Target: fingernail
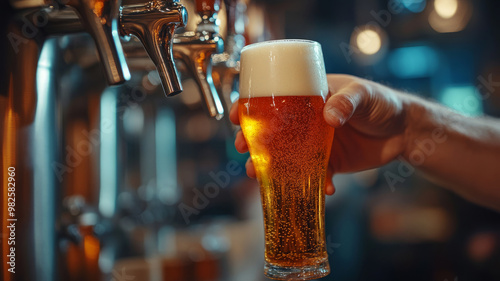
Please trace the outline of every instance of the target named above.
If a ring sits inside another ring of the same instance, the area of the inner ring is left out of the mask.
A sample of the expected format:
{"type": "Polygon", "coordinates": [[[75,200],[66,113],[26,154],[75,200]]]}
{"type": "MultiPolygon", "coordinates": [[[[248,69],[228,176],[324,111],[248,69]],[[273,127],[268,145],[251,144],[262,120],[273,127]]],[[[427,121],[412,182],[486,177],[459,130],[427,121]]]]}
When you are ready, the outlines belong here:
{"type": "Polygon", "coordinates": [[[335,108],[331,108],[327,110],[328,114],[335,118],[339,120],[340,125],[343,125],[345,122],[345,118],[343,114],[338,110],[335,108]]]}

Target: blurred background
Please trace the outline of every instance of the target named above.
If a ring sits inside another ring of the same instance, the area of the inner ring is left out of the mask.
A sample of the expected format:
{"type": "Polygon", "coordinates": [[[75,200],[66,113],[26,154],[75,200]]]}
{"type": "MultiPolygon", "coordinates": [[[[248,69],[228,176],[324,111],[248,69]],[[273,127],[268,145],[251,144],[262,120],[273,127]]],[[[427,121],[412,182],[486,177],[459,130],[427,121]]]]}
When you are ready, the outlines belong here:
{"type": "MultiPolygon", "coordinates": [[[[103,75],[89,35],[70,35],[59,38],[57,43],[63,59],[57,70],[59,87],[70,94],[62,96],[55,107],[63,109],[58,125],[61,129],[59,150],[68,154],[81,143],[92,143],[95,137],[99,152],[80,154],[79,164],[63,175],[62,183],[53,202],[56,207],[56,276],[61,280],[148,280],[205,281],[226,280],[253,281],[268,280],[263,276],[264,253],[264,233],[258,183],[246,177],[244,165],[248,156],[237,153],[233,145],[235,129],[225,117],[218,121],[207,117],[196,83],[179,61],[184,93],[165,99],[154,67],[133,71],[131,80],[118,88],[108,87],[98,77],[103,75]],[[102,120],[113,120],[111,131],[103,129],[102,120]]],[[[345,73],[362,77],[436,101],[469,116],[500,116],[500,31],[499,2],[495,0],[244,0],[224,2],[219,21],[230,23],[228,29],[220,29],[225,41],[225,52],[213,56],[213,79],[227,109],[238,96],[237,73],[238,51],[246,44],[272,39],[301,38],[321,42],[327,73],[345,73]]],[[[326,227],[327,247],[332,274],[320,280],[352,281],[357,280],[433,280],[500,280],[500,214],[475,205],[428,181],[408,164],[397,161],[382,168],[355,174],[334,176],[337,192],[326,200],[326,227]],[[397,175],[398,181],[389,181],[387,175],[397,175]]],[[[13,13],[12,7],[6,7],[2,15],[13,13]]],[[[193,6],[192,1],[183,1],[186,7],[193,6]]]]}

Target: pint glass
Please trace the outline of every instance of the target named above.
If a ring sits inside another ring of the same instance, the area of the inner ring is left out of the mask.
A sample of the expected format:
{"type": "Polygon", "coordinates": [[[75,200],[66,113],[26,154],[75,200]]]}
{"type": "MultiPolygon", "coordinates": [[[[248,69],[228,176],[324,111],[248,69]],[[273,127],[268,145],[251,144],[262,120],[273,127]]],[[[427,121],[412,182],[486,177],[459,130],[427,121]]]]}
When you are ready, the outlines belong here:
{"type": "Polygon", "coordinates": [[[323,108],[329,94],[321,47],[317,42],[302,40],[278,40],[253,44],[243,48],[241,56],[240,91],[238,110],[241,126],[260,185],[265,227],[265,263],[264,274],[270,278],[280,280],[304,280],[318,278],[328,275],[330,271],[325,244],[324,221],[324,191],[327,167],[334,134],[334,129],[326,124],[323,115],[323,108]]]}

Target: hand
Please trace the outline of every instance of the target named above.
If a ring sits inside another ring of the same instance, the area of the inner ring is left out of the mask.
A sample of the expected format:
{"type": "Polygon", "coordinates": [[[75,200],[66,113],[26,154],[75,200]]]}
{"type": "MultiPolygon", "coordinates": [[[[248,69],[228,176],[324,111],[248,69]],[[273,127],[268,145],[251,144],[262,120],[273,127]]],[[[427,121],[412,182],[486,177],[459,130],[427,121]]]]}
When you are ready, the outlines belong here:
{"type": "MultiPolygon", "coordinates": [[[[332,181],[333,174],[344,173],[361,171],[381,166],[403,154],[406,147],[406,133],[407,129],[405,117],[404,101],[407,97],[391,89],[376,83],[352,76],[331,74],[327,76],[331,96],[324,106],[324,118],[329,125],[336,128],[329,165],[325,190],[326,194],[331,195],[336,191],[332,181]]],[[[241,153],[247,152],[248,148],[241,130],[236,135],[235,148],[241,153]]],[[[239,121],[236,104],[231,107],[230,118],[234,124],[239,125],[239,121]]],[[[249,157],[246,165],[247,175],[252,178],[256,177],[255,169],[249,157]]]]}

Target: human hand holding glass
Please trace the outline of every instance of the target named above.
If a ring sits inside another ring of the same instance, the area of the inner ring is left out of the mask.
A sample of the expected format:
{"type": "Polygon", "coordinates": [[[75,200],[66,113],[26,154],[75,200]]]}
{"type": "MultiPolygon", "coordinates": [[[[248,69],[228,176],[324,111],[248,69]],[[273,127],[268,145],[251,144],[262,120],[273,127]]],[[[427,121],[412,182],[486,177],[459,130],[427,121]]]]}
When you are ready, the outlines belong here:
{"type": "MultiPolygon", "coordinates": [[[[394,90],[371,81],[349,75],[335,74],[327,74],[327,80],[331,94],[324,108],[323,115],[327,123],[336,129],[335,139],[331,145],[332,151],[329,161],[325,190],[326,194],[332,195],[335,190],[332,181],[333,174],[355,172],[378,167],[390,162],[399,156],[407,157],[413,149],[407,145],[412,137],[407,134],[419,130],[411,128],[413,122],[408,121],[409,105],[416,102],[414,98],[400,93],[394,90]]],[[[243,132],[239,131],[235,141],[235,148],[241,153],[245,153],[249,150],[243,132]]],[[[249,157],[246,167],[248,176],[256,178],[255,166],[249,157]]],[[[236,103],[231,109],[230,118],[234,124],[240,124],[236,103]]],[[[420,120],[420,116],[415,117],[420,120]]]]}

